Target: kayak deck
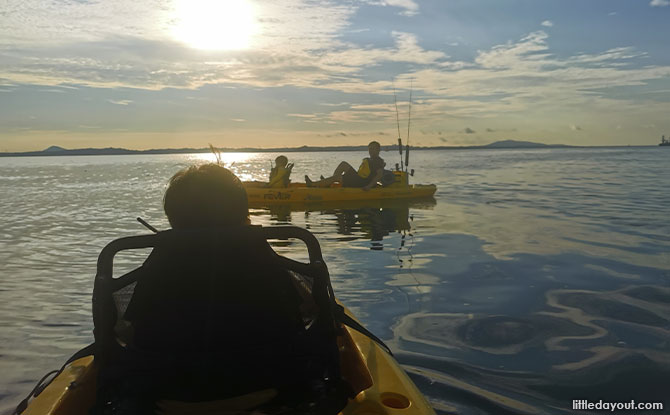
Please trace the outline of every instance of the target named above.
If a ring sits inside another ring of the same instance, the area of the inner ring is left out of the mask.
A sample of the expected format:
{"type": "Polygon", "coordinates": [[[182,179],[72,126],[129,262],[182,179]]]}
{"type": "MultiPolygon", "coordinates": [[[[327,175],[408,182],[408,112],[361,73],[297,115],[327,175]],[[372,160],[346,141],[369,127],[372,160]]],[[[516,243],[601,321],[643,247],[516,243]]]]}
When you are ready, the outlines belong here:
{"type": "MultiPolygon", "coordinates": [[[[360,391],[340,413],[341,415],[376,414],[391,415],[395,414],[416,415],[425,415],[436,414],[430,405],[408,376],[395,360],[373,340],[351,328],[344,326],[344,334],[339,338],[342,369],[343,375],[355,389],[360,391]]],[[[63,370],[28,406],[22,415],[86,415],[94,403],[97,368],[91,355],[74,361],[63,370]]],[[[241,410],[245,403],[257,404],[259,399],[270,399],[274,396],[266,390],[256,393],[219,401],[190,403],[171,401],[158,402],[163,414],[176,414],[183,413],[196,414],[202,411],[208,414],[212,411],[241,410]]],[[[347,314],[353,317],[348,309],[347,314]]]]}
{"type": "Polygon", "coordinates": [[[324,188],[308,187],[303,183],[293,183],[284,188],[272,188],[266,187],[267,183],[261,182],[244,182],[250,204],[285,204],[342,201],[389,200],[424,198],[433,196],[436,191],[436,186],[432,184],[428,185],[395,185],[384,187],[377,187],[366,191],[359,188],[350,188],[335,186],[324,188]]]}

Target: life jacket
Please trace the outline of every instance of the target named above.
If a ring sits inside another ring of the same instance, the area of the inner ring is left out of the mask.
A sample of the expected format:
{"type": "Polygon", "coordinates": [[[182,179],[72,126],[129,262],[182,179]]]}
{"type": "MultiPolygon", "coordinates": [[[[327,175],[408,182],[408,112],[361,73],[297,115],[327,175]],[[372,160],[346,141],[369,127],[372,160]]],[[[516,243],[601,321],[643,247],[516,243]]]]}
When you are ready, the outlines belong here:
{"type": "Polygon", "coordinates": [[[271,168],[270,179],[267,187],[278,188],[288,187],[290,181],[290,177],[291,169],[284,167],[275,167],[271,168]]]}
{"type": "Polygon", "coordinates": [[[370,167],[370,159],[368,158],[364,158],[358,170],[358,175],[363,178],[365,178],[369,177],[371,172],[370,167]]]}
{"type": "Polygon", "coordinates": [[[383,169],[385,163],[382,159],[378,157],[375,159],[369,158],[371,157],[367,157],[363,159],[363,160],[357,172],[360,177],[365,178],[371,178],[371,175],[379,169],[383,169]]]}

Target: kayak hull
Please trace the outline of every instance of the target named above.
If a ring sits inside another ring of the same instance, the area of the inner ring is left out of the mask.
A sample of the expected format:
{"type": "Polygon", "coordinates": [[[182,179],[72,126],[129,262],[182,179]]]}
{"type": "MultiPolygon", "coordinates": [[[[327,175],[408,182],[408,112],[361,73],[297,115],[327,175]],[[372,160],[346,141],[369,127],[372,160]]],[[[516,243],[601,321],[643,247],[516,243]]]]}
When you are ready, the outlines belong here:
{"type": "MultiPolygon", "coordinates": [[[[394,358],[373,340],[351,328],[344,326],[345,330],[338,340],[340,349],[343,376],[359,392],[339,414],[344,415],[375,414],[391,415],[395,414],[412,415],[435,415],[434,411],[428,402],[394,358]]],[[[95,402],[97,368],[93,356],[86,356],[72,362],[36,397],[30,403],[22,415],[86,415],[95,402]]],[[[245,396],[214,402],[200,402],[192,404],[182,402],[164,401],[158,404],[165,414],[196,413],[205,408],[205,412],[213,410],[220,411],[230,410],[232,406],[239,408],[240,401],[254,399],[245,396]]],[[[344,311],[352,317],[350,310],[344,311]]]]}
{"type": "Polygon", "coordinates": [[[30,403],[22,415],[87,415],[89,410],[95,403],[97,369],[95,365],[93,356],[87,356],[76,360],[66,366],[62,372],[36,397],[30,403]]]}
{"type": "Polygon", "coordinates": [[[284,188],[267,188],[263,182],[244,182],[250,205],[308,204],[313,203],[382,200],[406,200],[432,197],[436,191],[436,185],[417,185],[399,186],[377,187],[366,191],[359,188],[331,187],[325,188],[308,187],[301,183],[296,183],[284,188]]]}

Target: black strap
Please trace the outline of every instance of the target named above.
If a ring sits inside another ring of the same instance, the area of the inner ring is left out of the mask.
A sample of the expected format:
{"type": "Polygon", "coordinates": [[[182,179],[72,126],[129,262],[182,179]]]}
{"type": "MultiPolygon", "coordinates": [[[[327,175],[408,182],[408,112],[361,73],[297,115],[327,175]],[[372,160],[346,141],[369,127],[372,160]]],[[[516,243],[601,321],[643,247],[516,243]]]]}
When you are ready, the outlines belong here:
{"type": "Polygon", "coordinates": [[[371,339],[380,345],[386,351],[392,356],[394,356],[390,348],[380,339],[363,326],[357,321],[345,313],[344,308],[340,305],[336,303],[336,319],[343,324],[347,325],[355,330],[371,339]]]}
{"type": "Polygon", "coordinates": [[[86,356],[94,354],[94,349],[95,343],[92,343],[73,354],[60,369],[51,371],[44,375],[38,382],[34,388],[25,399],[22,400],[17,406],[12,415],[19,415],[25,411],[31,398],[36,397],[59,375],[62,373],[66,366],[74,361],[86,356]],[[52,375],[53,375],[48,382],[44,381],[52,375]]]}

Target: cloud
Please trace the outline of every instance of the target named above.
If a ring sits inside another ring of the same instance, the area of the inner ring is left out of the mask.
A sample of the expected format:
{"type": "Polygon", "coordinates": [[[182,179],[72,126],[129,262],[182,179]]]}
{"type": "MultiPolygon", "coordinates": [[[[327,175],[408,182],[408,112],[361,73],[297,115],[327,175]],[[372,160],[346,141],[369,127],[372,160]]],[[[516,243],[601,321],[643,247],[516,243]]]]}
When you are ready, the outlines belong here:
{"type": "Polygon", "coordinates": [[[394,41],[394,48],[361,48],[351,44],[344,45],[338,50],[323,54],[318,62],[311,59],[312,64],[320,65],[325,69],[333,72],[346,73],[355,72],[364,67],[377,66],[384,62],[404,62],[425,65],[438,64],[449,57],[442,52],[424,50],[419,44],[419,39],[415,34],[393,31],[391,35],[394,41]]]}
{"type": "MultiPolygon", "coordinates": [[[[571,112],[586,105],[594,113],[600,112],[604,114],[613,111],[623,114],[629,111],[639,114],[649,107],[643,103],[621,97],[614,99],[607,97],[608,91],[618,87],[634,87],[647,84],[650,80],[667,78],[670,74],[670,66],[640,65],[640,60],[647,57],[646,53],[630,47],[613,48],[599,53],[583,54],[558,58],[553,55],[548,44],[549,37],[543,30],[528,34],[516,42],[509,42],[479,52],[473,63],[457,70],[447,71],[434,67],[421,68],[413,73],[414,87],[429,96],[420,110],[437,117],[440,113],[455,117],[498,117],[508,114],[540,113],[571,112]],[[464,100],[457,97],[469,97],[464,100]]],[[[527,123],[530,117],[522,116],[527,123]]]]}
{"type": "MultiPolygon", "coordinates": [[[[569,61],[579,64],[590,64],[608,61],[623,61],[638,58],[646,57],[648,55],[643,52],[635,52],[633,48],[627,47],[620,47],[618,48],[614,48],[598,54],[582,54],[569,58],[569,61]]],[[[611,66],[611,63],[607,64],[611,66]]]]}
{"type": "Polygon", "coordinates": [[[336,88],[361,92],[369,92],[389,88],[390,81],[360,83],[354,75],[365,68],[389,62],[408,63],[419,65],[442,65],[448,57],[442,52],[422,49],[415,34],[401,32],[391,32],[395,46],[386,48],[362,48],[352,44],[324,41],[319,52],[297,48],[287,53],[280,47],[272,50],[260,49],[231,52],[209,52],[195,51],[173,41],[157,41],[117,36],[104,41],[88,42],[55,46],[35,46],[18,50],[4,50],[0,45],[0,58],[3,62],[0,77],[19,83],[32,83],[44,85],[58,85],[64,82],[89,86],[116,87],[122,86],[147,89],[159,89],[170,87],[194,89],[207,84],[233,84],[260,87],[292,86],[336,88]]]}
{"type": "Polygon", "coordinates": [[[305,118],[314,118],[317,116],[314,114],[304,114],[294,113],[290,113],[286,115],[290,117],[305,118]]]}
{"type": "Polygon", "coordinates": [[[670,0],[653,0],[650,2],[650,6],[655,7],[663,7],[670,6],[670,0]]]}
{"type": "Polygon", "coordinates": [[[472,129],[468,127],[467,127],[461,132],[467,134],[473,134],[477,132],[472,129]]]}
{"type": "Polygon", "coordinates": [[[42,92],[57,93],[65,93],[66,91],[62,89],[52,88],[48,88],[46,89],[42,89],[38,91],[42,92]]]}
{"type": "Polygon", "coordinates": [[[110,99],[106,101],[112,104],[126,106],[134,102],[131,100],[116,100],[110,99]]]}
{"type": "Polygon", "coordinates": [[[352,104],[349,102],[330,103],[321,102],[323,103],[319,103],[319,105],[326,106],[334,107],[339,106],[348,106],[352,104]]]}
{"type": "Polygon", "coordinates": [[[413,16],[418,14],[419,8],[418,4],[413,0],[369,0],[368,4],[380,6],[388,6],[397,7],[403,9],[403,10],[400,14],[407,16],[413,16]]]}
{"type": "Polygon", "coordinates": [[[372,135],[384,136],[388,134],[382,132],[378,132],[370,131],[372,132],[365,131],[367,132],[349,132],[349,133],[342,131],[332,133],[324,134],[316,134],[317,136],[330,138],[337,137],[362,137],[360,136],[368,137],[372,135]]]}
{"type": "Polygon", "coordinates": [[[582,129],[581,127],[577,125],[571,124],[570,127],[571,130],[576,131],[581,131],[582,129]]]}
{"type": "Polygon", "coordinates": [[[495,69],[499,69],[508,68],[514,65],[521,63],[536,67],[538,66],[532,63],[541,61],[544,58],[548,57],[547,53],[542,54],[539,52],[546,52],[548,48],[546,42],[548,35],[542,31],[538,31],[529,34],[516,43],[507,42],[507,44],[495,46],[489,51],[480,51],[475,61],[479,65],[484,68],[495,69]]]}
{"type": "Polygon", "coordinates": [[[542,22],[541,25],[545,27],[553,27],[554,25],[554,23],[553,22],[549,20],[546,20],[542,22]]]}

